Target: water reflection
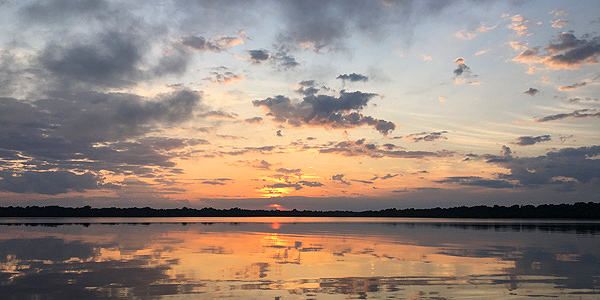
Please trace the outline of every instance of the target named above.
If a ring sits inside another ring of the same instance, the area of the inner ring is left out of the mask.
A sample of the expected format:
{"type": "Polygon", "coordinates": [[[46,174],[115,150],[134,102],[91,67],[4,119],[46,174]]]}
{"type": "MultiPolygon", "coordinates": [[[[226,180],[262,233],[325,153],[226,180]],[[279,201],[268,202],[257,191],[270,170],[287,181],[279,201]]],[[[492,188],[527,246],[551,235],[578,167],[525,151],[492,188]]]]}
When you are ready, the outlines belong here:
{"type": "Polygon", "coordinates": [[[480,299],[519,299],[530,297],[573,299],[597,299],[600,295],[600,223],[577,224],[573,223],[441,222],[414,221],[404,222],[317,221],[279,220],[270,223],[262,219],[227,222],[220,220],[171,220],[167,222],[139,220],[100,222],[93,220],[38,222],[36,226],[23,220],[3,220],[0,227],[0,293],[2,299],[208,299],[219,298],[242,299],[386,299],[397,298],[420,299],[471,298],[480,299]]]}

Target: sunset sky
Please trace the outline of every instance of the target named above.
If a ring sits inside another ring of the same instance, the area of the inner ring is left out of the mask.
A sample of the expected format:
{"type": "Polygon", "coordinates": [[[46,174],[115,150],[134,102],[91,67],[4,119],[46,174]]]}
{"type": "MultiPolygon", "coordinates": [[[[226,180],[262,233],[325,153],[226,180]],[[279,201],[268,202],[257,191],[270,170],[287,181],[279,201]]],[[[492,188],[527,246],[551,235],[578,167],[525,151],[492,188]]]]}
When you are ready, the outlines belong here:
{"type": "Polygon", "coordinates": [[[17,205],[196,207],[274,209],[355,210],[416,207],[531,204],[600,201],[600,1],[192,1],[0,0],[0,206],[17,205]]]}

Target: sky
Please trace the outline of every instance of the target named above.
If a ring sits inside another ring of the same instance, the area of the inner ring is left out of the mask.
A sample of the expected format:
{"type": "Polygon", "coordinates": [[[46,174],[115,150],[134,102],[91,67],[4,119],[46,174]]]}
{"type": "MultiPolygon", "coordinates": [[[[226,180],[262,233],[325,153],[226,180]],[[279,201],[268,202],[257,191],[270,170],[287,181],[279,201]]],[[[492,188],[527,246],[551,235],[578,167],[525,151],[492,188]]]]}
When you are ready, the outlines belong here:
{"type": "Polygon", "coordinates": [[[0,206],[51,205],[109,207],[156,207],[343,210],[561,203],[600,201],[600,28],[600,1],[212,1],[4,0],[0,2],[0,206]]]}

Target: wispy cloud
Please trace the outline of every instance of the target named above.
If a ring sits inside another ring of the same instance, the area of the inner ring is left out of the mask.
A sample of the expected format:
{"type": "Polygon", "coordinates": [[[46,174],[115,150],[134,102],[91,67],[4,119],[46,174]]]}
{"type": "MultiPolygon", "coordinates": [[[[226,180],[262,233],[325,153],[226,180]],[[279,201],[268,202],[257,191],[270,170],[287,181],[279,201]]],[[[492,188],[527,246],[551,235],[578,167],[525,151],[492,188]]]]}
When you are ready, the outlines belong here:
{"type": "Polygon", "coordinates": [[[596,109],[583,109],[581,110],[577,110],[570,113],[564,113],[552,115],[547,116],[539,119],[535,119],[535,122],[545,122],[558,120],[565,119],[569,119],[592,118],[596,118],[600,117],[600,112],[596,112],[596,109]]]}

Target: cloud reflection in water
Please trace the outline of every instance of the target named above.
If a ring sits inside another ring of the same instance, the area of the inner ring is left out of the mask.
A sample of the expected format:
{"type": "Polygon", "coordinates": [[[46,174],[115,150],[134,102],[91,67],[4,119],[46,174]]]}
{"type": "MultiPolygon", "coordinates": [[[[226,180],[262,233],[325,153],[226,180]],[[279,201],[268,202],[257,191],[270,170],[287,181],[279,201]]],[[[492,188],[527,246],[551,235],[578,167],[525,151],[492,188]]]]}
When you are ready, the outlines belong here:
{"type": "Polygon", "coordinates": [[[407,222],[387,223],[330,222],[220,223],[218,219],[212,222],[176,224],[147,222],[140,226],[116,222],[112,225],[92,224],[88,226],[4,226],[0,234],[0,295],[9,299],[160,299],[167,296],[196,297],[203,299],[217,298],[298,299],[344,296],[371,299],[401,297],[423,299],[472,297],[494,299],[499,297],[516,298],[534,296],[593,299],[600,295],[600,224],[545,224],[407,222]]]}

